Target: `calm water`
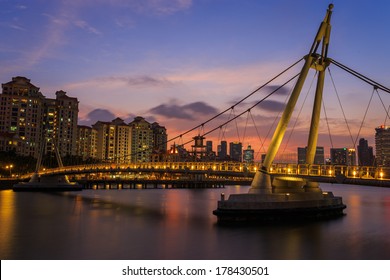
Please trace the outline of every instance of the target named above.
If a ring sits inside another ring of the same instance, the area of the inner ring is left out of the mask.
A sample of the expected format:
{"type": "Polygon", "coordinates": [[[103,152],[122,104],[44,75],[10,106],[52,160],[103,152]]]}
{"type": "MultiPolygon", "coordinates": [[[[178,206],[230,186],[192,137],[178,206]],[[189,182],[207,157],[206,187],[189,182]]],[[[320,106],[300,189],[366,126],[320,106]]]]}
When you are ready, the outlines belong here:
{"type": "Polygon", "coordinates": [[[224,189],[169,189],[113,190],[86,190],[81,192],[56,194],[42,193],[15,193],[8,190],[0,191],[0,259],[7,259],[253,259],[390,259],[390,189],[360,186],[321,184],[323,191],[333,191],[335,195],[342,196],[347,207],[345,216],[335,220],[305,224],[240,227],[224,227],[216,225],[216,218],[212,213],[222,192],[227,193],[247,192],[249,187],[228,187],[224,189]]]}

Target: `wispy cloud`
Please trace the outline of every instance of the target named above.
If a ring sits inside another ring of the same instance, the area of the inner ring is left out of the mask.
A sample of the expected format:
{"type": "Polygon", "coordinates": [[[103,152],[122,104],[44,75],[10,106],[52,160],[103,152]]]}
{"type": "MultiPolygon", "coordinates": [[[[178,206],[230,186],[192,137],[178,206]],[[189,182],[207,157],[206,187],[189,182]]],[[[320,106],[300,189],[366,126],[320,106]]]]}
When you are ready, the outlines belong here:
{"type": "Polygon", "coordinates": [[[121,18],[116,18],[114,21],[117,26],[121,28],[130,29],[132,29],[136,27],[136,23],[135,20],[132,19],[127,17],[119,17],[121,18]]]}
{"type": "Polygon", "coordinates": [[[119,88],[138,87],[169,87],[174,85],[174,83],[168,79],[163,77],[164,78],[157,77],[150,75],[136,75],[132,76],[116,76],[98,77],[86,80],[73,83],[66,85],[69,89],[97,88],[112,88],[110,89],[119,88]]]}
{"type": "Polygon", "coordinates": [[[73,23],[75,26],[80,28],[90,33],[96,34],[97,35],[101,35],[102,33],[98,30],[87,23],[86,21],[82,20],[75,20],[73,23]]]}
{"type": "Polygon", "coordinates": [[[123,8],[128,8],[138,13],[150,15],[167,15],[167,16],[183,11],[188,10],[192,5],[193,0],[145,0],[141,1],[137,0],[74,0],[67,4],[79,8],[94,6],[98,5],[123,8]]]}
{"type": "Polygon", "coordinates": [[[163,15],[167,16],[183,11],[188,10],[192,5],[193,0],[146,0],[142,1],[134,0],[103,0],[100,2],[111,5],[116,6],[128,7],[133,9],[139,13],[151,15],[163,15]]]}
{"type": "Polygon", "coordinates": [[[22,4],[19,4],[15,6],[17,9],[22,10],[26,10],[27,8],[27,6],[22,4]]]}
{"type": "Polygon", "coordinates": [[[148,0],[143,2],[146,9],[150,9],[151,10],[157,14],[162,15],[170,15],[180,11],[186,10],[191,7],[192,3],[192,0],[148,0]]]}
{"type": "Polygon", "coordinates": [[[139,75],[135,76],[127,76],[129,77],[121,76],[116,76],[118,77],[113,76],[100,78],[97,79],[97,82],[102,83],[100,82],[109,83],[122,83],[129,86],[146,87],[157,87],[162,86],[164,87],[173,85],[173,82],[169,81],[168,79],[164,78],[155,77],[150,75],[139,75]]]}
{"type": "Polygon", "coordinates": [[[285,103],[283,102],[272,100],[263,100],[257,107],[257,108],[270,112],[281,112],[285,107],[285,103]]]}
{"type": "Polygon", "coordinates": [[[28,30],[20,25],[14,23],[10,23],[8,26],[13,29],[18,30],[25,31],[28,30]]]}

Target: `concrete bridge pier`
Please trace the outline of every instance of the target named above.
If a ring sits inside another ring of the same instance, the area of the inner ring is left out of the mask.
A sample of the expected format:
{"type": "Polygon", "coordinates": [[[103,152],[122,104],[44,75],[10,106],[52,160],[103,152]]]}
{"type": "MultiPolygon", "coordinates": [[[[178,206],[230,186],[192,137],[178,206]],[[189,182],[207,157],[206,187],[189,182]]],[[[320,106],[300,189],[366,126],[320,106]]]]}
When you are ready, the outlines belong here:
{"type": "Polygon", "coordinates": [[[270,174],[262,170],[257,172],[256,173],[253,180],[251,184],[251,188],[249,189],[249,193],[254,194],[271,194],[272,192],[272,185],[271,178],[270,174]]]}

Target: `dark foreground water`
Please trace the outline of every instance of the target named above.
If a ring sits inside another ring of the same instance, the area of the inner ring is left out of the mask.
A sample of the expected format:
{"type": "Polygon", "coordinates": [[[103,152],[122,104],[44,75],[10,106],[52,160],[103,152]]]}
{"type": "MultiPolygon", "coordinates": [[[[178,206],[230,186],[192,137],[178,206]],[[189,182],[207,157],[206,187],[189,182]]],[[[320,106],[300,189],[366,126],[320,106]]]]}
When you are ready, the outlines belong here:
{"type": "Polygon", "coordinates": [[[249,187],[230,186],[223,189],[171,189],[85,190],[81,192],[56,194],[42,193],[15,193],[9,190],[0,191],[0,259],[9,259],[144,259],[305,259],[337,260],[342,259],[390,259],[390,189],[361,186],[321,184],[323,191],[333,191],[335,195],[342,196],[347,207],[345,216],[336,220],[290,225],[272,225],[241,227],[224,227],[216,225],[216,217],[212,215],[222,192],[229,193],[247,192],[249,187]]]}

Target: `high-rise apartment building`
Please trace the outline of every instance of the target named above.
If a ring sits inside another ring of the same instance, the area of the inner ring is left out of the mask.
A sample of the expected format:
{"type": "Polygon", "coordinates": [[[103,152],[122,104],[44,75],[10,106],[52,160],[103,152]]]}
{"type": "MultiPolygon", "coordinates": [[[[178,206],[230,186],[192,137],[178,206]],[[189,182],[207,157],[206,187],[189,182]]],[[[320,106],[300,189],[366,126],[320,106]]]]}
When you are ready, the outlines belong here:
{"type": "MultiPolygon", "coordinates": [[[[7,133],[9,137],[13,135],[15,149],[20,155],[37,157],[41,153],[53,152],[56,146],[61,156],[76,155],[77,122],[78,118],[78,102],[77,98],[73,98],[66,95],[65,91],[56,91],[56,99],[45,98],[38,88],[27,78],[18,76],[19,77],[13,77],[11,81],[2,85],[2,93],[0,97],[0,114],[2,117],[0,120],[0,133],[7,133]]],[[[4,146],[4,142],[0,141],[0,150],[9,150],[9,144],[13,142],[8,141],[8,147],[4,146]]]]}
{"type": "Polygon", "coordinates": [[[97,121],[96,123],[92,125],[92,128],[96,130],[96,139],[97,137],[96,145],[97,149],[96,153],[97,159],[101,160],[102,161],[113,161],[114,159],[114,154],[115,132],[115,126],[113,125],[109,122],[97,121]]]}
{"type": "Polygon", "coordinates": [[[44,106],[45,98],[36,86],[31,83],[29,79],[17,76],[19,77],[13,77],[11,81],[2,85],[2,93],[0,96],[0,134],[2,134],[3,141],[0,141],[0,150],[4,151],[14,149],[19,154],[25,156],[31,156],[38,158],[43,137],[44,127],[44,106]]]}
{"type": "Polygon", "coordinates": [[[152,127],[153,126],[142,117],[138,116],[133,121],[129,123],[131,136],[131,155],[130,153],[131,162],[147,162],[151,161],[151,158],[154,145],[154,137],[152,127]]]}
{"type": "Polygon", "coordinates": [[[56,98],[55,100],[57,116],[55,129],[57,134],[55,139],[58,150],[61,157],[68,156],[76,156],[77,125],[79,108],[78,110],[78,99],[73,97],[69,97],[64,91],[61,90],[56,92],[56,98]]]}
{"type": "Polygon", "coordinates": [[[131,129],[129,125],[125,124],[123,120],[119,118],[117,118],[110,122],[103,122],[99,121],[95,123],[92,127],[96,130],[96,144],[97,150],[96,154],[98,159],[105,161],[113,162],[118,163],[127,163],[131,161],[131,129]]]}
{"type": "Polygon", "coordinates": [[[377,165],[379,166],[383,166],[390,167],[390,126],[386,126],[382,125],[382,126],[375,128],[376,132],[375,136],[376,156],[377,165]]]}
{"type": "Polygon", "coordinates": [[[117,118],[112,121],[112,123],[115,127],[115,137],[114,152],[114,156],[115,162],[122,163],[126,163],[130,162],[131,150],[131,132],[129,125],[125,124],[125,123],[122,119],[118,118],[117,118]]]}
{"type": "Polygon", "coordinates": [[[77,155],[81,157],[83,161],[90,159],[96,159],[97,157],[97,130],[93,128],[92,127],[79,125],[77,128],[77,132],[76,151],[77,155]]]}
{"type": "Polygon", "coordinates": [[[165,127],[160,125],[156,122],[153,122],[151,126],[153,132],[153,136],[154,140],[153,139],[154,147],[154,152],[161,153],[165,154],[167,150],[167,140],[168,142],[166,129],[165,127]]]}
{"type": "MultiPolygon", "coordinates": [[[[161,126],[156,122],[151,124],[141,117],[137,117],[127,125],[122,119],[117,118],[110,122],[97,121],[92,127],[96,138],[96,152],[95,154],[96,158],[103,161],[119,163],[139,162],[160,161],[165,160],[166,156],[167,136],[165,127],[161,126]]],[[[80,136],[90,132],[85,131],[85,128],[79,127],[79,133],[80,145],[82,142],[80,136]]],[[[89,139],[85,135],[84,139],[89,139]]]]}

